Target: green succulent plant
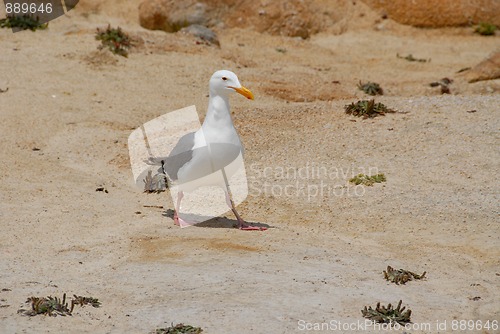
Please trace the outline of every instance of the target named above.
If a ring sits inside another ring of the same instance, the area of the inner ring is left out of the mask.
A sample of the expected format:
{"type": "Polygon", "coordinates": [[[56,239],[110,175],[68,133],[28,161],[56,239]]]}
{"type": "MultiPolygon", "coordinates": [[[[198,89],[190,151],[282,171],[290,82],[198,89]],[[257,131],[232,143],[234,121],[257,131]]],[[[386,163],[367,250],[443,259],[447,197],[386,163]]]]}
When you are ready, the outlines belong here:
{"type": "Polygon", "coordinates": [[[40,23],[39,17],[35,17],[30,15],[24,15],[20,16],[14,16],[5,18],[0,20],[0,28],[19,28],[23,30],[28,30],[35,31],[39,29],[42,30],[48,28],[48,23],[40,23]]]}
{"type": "Polygon", "coordinates": [[[495,30],[496,32],[497,28],[495,25],[489,23],[483,22],[480,23],[480,24],[476,26],[474,32],[481,35],[486,36],[496,35],[495,34],[495,30]]]}
{"type": "Polygon", "coordinates": [[[388,266],[386,271],[383,271],[385,279],[394,283],[399,284],[404,284],[409,281],[416,279],[416,280],[420,280],[425,278],[426,272],[423,272],[423,274],[419,275],[409,271],[402,269],[396,270],[390,266],[388,266]]]}
{"type": "Polygon", "coordinates": [[[356,185],[362,185],[371,186],[376,183],[379,183],[386,182],[386,178],[384,174],[380,173],[375,175],[370,176],[363,174],[359,174],[349,180],[349,182],[353,183],[356,185]]]}
{"type": "Polygon", "coordinates": [[[126,33],[122,31],[120,27],[116,28],[111,28],[109,24],[105,31],[98,28],[96,34],[95,39],[101,41],[100,49],[107,47],[113,53],[124,57],[128,57],[128,49],[132,46],[132,42],[130,38],[126,33]]]}
{"type": "Polygon", "coordinates": [[[379,84],[377,83],[371,82],[363,83],[360,81],[358,85],[357,84],[358,89],[364,91],[365,93],[373,96],[378,95],[383,95],[383,90],[379,84]]]}
{"type": "Polygon", "coordinates": [[[373,310],[371,306],[367,308],[366,306],[361,310],[363,317],[379,323],[387,323],[393,325],[397,323],[404,326],[406,324],[411,322],[411,310],[404,311],[406,307],[401,308],[402,300],[400,300],[395,310],[390,303],[387,307],[380,305],[380,301],[373,310]]]}
{"type": "Polygon", "coordinates": [[[156,329],[155,331],[151,332],[151,334],[200,334],[204,331],[200,328],[189,325],[185,325],[181,323],[176,325],[171,324],[171,327],[163,328],[156,329]]]}
{"type": "Polygon", "coordinates": [[[369,100],[362,100],[355,103],[350,103],[352,104],[344,106],[346,114],[351,114],[359,117],[368,118],[375,117],[381,115],[385,115],[385,113],[394,113],[397,111],[387,108],[383,103],[375,103],[374,99],[369,100]]]}

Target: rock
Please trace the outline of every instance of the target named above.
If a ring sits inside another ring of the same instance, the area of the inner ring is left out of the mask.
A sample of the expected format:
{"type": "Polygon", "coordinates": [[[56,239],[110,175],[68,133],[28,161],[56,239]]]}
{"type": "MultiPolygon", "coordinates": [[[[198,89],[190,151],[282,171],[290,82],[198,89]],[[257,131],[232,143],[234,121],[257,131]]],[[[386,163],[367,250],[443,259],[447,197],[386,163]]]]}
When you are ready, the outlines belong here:
{"type": "Polygon", "coordinates": [[[492,55],[486,59],[481,62],[469,71],[463,73],[464,78],[470,83],[487,80],[492,80],[500,78],[500,52],[497,52],[492,55]]]}
{"type": "Polygon", "coordinates": [[[323,21],[328,18],[321,14],[320,8],[315,8],[317,4],[313,1],[307,3],[302,1],[272,1],[261,4],[260,8],[256,8],[255,3],[251,1],[243,1],[239,3],[238,8],[226,14],[226,23],[231,27],[251,27],[260,32],[266,32],[275,35],[279,35],[291,37],[299,37],[303,39],[307,39],[313,34],[318,32],[323,21]]]}
{"type": "Polygon", "coordinates": [[[195,24],[210,28],[215,26],[233,28],[252,28],[259,32],[265,32],[275,35],[280,35],[305,39],[327,27],[343,17],[347,7],[342,0],[311,0],[305,1],[301,0],[291,1],[278,0],[274,1],[262,1],[258,2],[247,0],[238,1],[234,0],[202,0],[201,2],[193,0],[178,1],[170,0],[144,0],[139,7],[139,22],[145,28],[155,30],[163,30],[167,32],[175,32],[185,27],[195,24]]]}
{"type": "Polygon", "coordinates": [[[206,15],[207,5],[203,3],[190,0],[179,2],[181,1],[165,0],[145,0],[139,6],[139,22],[142,27],[152,30],[162,30],[168,32],[176,32],[187,26],[195,24],[201,25],[205,25],[209,24],[208,16],[206,15]]]}
{"type": "Polygon", "coordinates": [[[361,0],[374,9],[386,14],[391,19],[399,23],[420,27],[429,27],[464,26],[473,23],[486,22],[500,26],[500,1],[496,0],[414,0],[410,1],[406,0],[361,0]]]}
{"type": "Polygon", "coordinates": [[[217,36],[215,32],[208,28],[201,25],[195,24],[194,24],[187,27],[182,28],[180,31],[183,33],[191,34],[207,44],[213,44],[219,46],[220,46],[220,43],[217,36]]]}

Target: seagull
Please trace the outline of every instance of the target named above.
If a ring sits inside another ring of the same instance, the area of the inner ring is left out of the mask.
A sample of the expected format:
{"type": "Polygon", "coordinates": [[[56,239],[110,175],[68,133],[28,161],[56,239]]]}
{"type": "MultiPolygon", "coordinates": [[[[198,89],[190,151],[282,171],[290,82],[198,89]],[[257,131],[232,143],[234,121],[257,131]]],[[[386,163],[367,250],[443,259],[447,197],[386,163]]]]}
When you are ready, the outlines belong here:
{"type": "Polygon", "coordinates": [[[226,172],[227,166],[237,158],[244,153],[242,143],[233,123],[230,112],[229,97],[234,92],[238,93],[249,99],[254,100],[252,92],[241,85],[235,73],[227,70],[219,70],[214,73],[209,82],[209,102],[206,117],[200,129],[182,136],[169,154],[167,158],[155,158],[156,163],[161,159],[162,171],[167,177],[167,182],[178,185],[177,201],[174,212],[174,223],[182,227],[192,225],[180,217],[181,202],[184,196],[184,191],[191,191],[198,187],[212,185],[221,186],[224,190],[227,204],[237,218],[239,230],[266,230],[266,228],[246,224],[237,211],[232,199],[226,172]],[[195,181],[218,171],[222,171],[224,182],[209,178],[205,179],[205,185],[195,181]],[[212,184],[206,184],[208,179],[212,184]]]}

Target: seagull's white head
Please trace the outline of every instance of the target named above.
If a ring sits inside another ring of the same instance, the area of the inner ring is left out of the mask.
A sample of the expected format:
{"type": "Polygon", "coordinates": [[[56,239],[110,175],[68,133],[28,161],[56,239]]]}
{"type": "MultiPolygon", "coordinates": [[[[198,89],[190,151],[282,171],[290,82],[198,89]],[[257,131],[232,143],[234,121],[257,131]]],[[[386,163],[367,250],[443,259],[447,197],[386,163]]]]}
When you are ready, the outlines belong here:
{"type": "Polygon", "coordinates": [[[254,97],[251,91],[241,85],[236,74],[230,71],[226,70],[219,70],[213,74],[210,80],[209,85],[210,93],[212,96],[217,95],[227,97],[230,92],[236,92],[244,96],[249,99],[253,100],[254,97]]]}

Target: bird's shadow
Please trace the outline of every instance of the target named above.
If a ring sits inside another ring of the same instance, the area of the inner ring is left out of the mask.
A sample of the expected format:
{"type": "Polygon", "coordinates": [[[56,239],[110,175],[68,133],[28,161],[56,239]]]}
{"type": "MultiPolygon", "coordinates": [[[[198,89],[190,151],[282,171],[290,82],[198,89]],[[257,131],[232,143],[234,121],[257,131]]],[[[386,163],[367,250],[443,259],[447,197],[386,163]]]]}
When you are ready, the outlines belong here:
{"type": "MultiPolygon", "coordinates": [[[[214,218],[192,225],[197,227],[214,228],[236,228],[238,225],[238,221],[235,219],[230,219],[226,217],[214,217],[214,218]]],[[[244,221],[249,225],[264,228],[270,229],[275,227],[268,224],[263,223],[244,221]]],[[[173,219],[174,215],[174,209],[168,209],[161,214],[164,216],[173,219]]]]}

